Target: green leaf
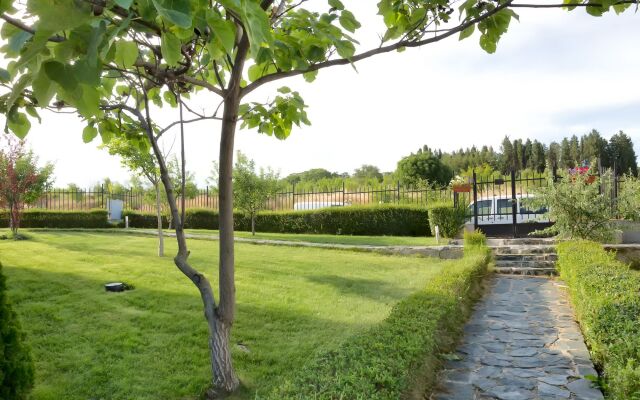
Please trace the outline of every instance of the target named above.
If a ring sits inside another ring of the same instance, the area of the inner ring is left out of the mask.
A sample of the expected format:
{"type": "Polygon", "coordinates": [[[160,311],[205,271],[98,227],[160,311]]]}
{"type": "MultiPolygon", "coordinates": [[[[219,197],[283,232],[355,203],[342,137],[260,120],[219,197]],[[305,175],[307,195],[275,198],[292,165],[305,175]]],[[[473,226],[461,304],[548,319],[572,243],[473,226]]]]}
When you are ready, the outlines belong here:
{"type": "Polygon", "coordinates": [[[357,29],[361,27],[361,25],[356,19],[354,15],[349,10],[344,10],[341,14],[339,19],[340,25],[348,31],[353,33],[357,29]]]}
{"type": "Polygon", "coordinates": [[[11,80],[11,76],[9,72],[6,69],[0,68],[0,81],[3,82],[8,82],[11,80]]]}
{"type": "Polygon", "coordinates": [[[318,74],[318,70],[313,71],[307,72],[303,74],[303,79],[304,77],[305,81],[310,83],[314,81],[315,81],[316,78],[318,74]]]}
{"type": "Polygon", "coordinates": [[[65,90],[70,92],[76,89],[78,83],[72,70],[69,66],[63,64],[57,61],[48,61],[43,64],[44,70],[47,76],[52,80],[57,83],[65,90]]]}
{"type": "Polygon", "coordinates": [[[161,42],[161,52],[163,57],[169,66],[174,66],[178,65],[178,61],[182,60],[181,47],[181,41],[177,37],[172,34],[168,32],[163,32],[161,42]]]}
{"type": "Polygon", "coordinates": [[[38,17],[37,27],[36,31],[43,30],[54,32],[73,29],[89,21],[92,17],[92,6],[87,2],[79,2],[75,0],[30,0],[27,2],[27,9],[30,14],[38,17]]]}
{"type": "Polygon", "coordinates": [[[606,10],[599,6],[587,6],[586,9],[587,13],[593,16],[598,17],[602,16],[606,10]]]}
{"type": "Polygon", "coordinates": [[[43,123],[42,122],[41,118],[34,106],[26,106],[25,109],[27,113],[28,114],[32,117],[37,119],[39,123],[43,123]]]}
{"type": "Polygon", "coordinates": [[[129,41],[121,40],[115,43],[115,63],[125,68],[129,68],[133,66],[138,57],[138,47],[136,43],[129,41]]]}
{"type": "Polygon", "coordinates": [[[218,40],[220,45],[225,49],[227,53],[232,53],[235,42],[235,26],[232,21],[225,20],[217,14],[211,13],[212,15],[208,16],[207,21],[213,32],[214,37],[218,40]]]}
{"type": "Polygon", "coordinates": [[[133,0],[113,0],[116,4],[125,9],[129,9],[131,6],[133,2],[133,0]]]}
{"type": "Polygon", "coordinates": [[[251,47],[251,56],[256,58],[261,47],[269,48],[273,40],[270,26],[270,22],[265,11],[260,6],[259,2],[252,0],[241,0],[241,10],[244,18],[248,36],[251,47]]]}
{"type": "Polygon", "coordinates": [[[34,94],[39,106],[44,107],[48,105],[55,94],[55,90],[54,83],[47,75],[42,67],[32,83],[32,87],[34,94]]]}
{"type": "Polygon", "coordinates": [[[497,48],[496,41],[491,39],[489,35],[483,34],[480,38],[480,47],[488,53],[491,54],[495,53],[495,52],[497,48]]]}
{"type": "Polygon", "coordinates": [[[335,43],[336,49],[339,55],[344,58],[348,59],[352,57],[354,55],[355,51],[355,46],[351,42],[344,40],[340,40],[335,43]]]}
{"type": "Polygon", "coordinates": [[[475,24],[468,27],[462,31],[460,33],[459,40],[463,40],[469,37],[474,33],[475,29],[475,24]]]}
{"type": "Polygon", "coordinates": [[[98,130],[93,126],[88,125],[90,126],[86,126],[83,130],[82,138],[84,143],[90,143],[98,134],[98,130]]]}
{"type": "Polygon", "coordinates": [[[248,75],[249,81],[253,82],[254,81],[260,78],[263,74],[264,69],[265,69],[263,65],[255,64],[248,68],[248,75]]]}
{"type": "Polygon", "coordinates": [[[152,0],[153,4],[157,11],[163,18],[180,27],[187,29],[191,27],[192,23],[190,4],[189,0],[152,0]]]}
{"type": "Polygon", "coordinates": [[[339,0],[328,0],[328,3],[330,7],[338,10],[344,10],[344,6],[342,2],[339,0]]]}
{"type": "Polygon", "coordinates": [[[12,112],[10,112],[7,118],[7,125],[8,129],[12,131],[18,138],[23,139],[25,138],[29,131],[31,126],[30,122],[24,113],[19,112],[14,109],[12,112]]]}

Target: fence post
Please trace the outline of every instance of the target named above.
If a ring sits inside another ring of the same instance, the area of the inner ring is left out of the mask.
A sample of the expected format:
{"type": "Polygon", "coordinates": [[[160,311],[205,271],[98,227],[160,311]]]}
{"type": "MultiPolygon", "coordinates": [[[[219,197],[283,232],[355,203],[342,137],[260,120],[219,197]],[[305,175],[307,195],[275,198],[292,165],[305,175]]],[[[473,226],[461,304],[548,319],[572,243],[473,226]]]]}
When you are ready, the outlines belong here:
{"type": "Polygon", "coordinates": [[[342,186],[342,206],[346,205],[345,204],[345,182],[343,179],[342,186]]]}
{"type": "Polygon", "coordinates": [[[292,210],[295,210],[295,198],[296,194],[295,189],[295,183],[293,183],[292,186],[292,210]]]}
{"type": "Polygon", "coordinates": [[[105,207],[104,198],[104,184],[101,184],[101,208],[107,208],[105,207]]]}
{"type": "Polygon", "coordinates": [[[477,178],[475,170],[473,170],[473,192],[474,208],[473,206],[474,212],[474,230],[478,230],[478,214],[477,193],[477,178]]]}
{"type": "Polygon", "coordinates": [[[516,238],[517,236],[517,209],[516,186],[516,181],[515,183],[516,174],[515,169],[511,171],[511,187],[512,197],[511,195],[512,201],[512,217],[513,237],[516,238]]]}
{"type": "Polygon", "coordinates": [[[209,207],[209,194],[208,185],[206,185],[205,191],[206,195],[205,205],[208,209],[209,207]]]}
{"type": "Polygon", "coordinates": [[[397,183],[397,202],[399,205],[400,201],[400,189],[401,185],[399,180],[397,183]]]}

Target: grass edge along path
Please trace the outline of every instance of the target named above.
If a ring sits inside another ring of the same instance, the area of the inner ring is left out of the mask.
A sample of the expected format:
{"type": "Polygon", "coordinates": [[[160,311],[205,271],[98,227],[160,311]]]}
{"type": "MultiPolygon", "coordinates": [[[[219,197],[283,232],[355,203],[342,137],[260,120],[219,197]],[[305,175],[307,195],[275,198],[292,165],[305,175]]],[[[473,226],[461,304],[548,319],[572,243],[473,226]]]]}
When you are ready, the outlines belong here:
{"type": "Polygon", "coordinates": [[[558,244],[558,267],[561,277],[568,285],[571,298],[579,322],[594,362],[601,373],[601,383],[607,399],[624,400],[640,400],[640,272],[630,270],[629,266],[615,259],[615,255],[605,251],[599,243],[584,241],[571,241],[558,244]]]}
{"type": "Polygon", "coordinates": [[[482,278],[486,275],[491,256],[487,246],[466,246],[464,259],[450,261],[442,273],[430,281],[424,288],[396,304],[387,318],[376,326],[347,340],[336,350],[318,353],[294,378],[285,382],[271,394],[270,399],[410,399],[421,399],[433,389],[441,362],[439,356],[453,350],[457,341],[461,336],[464,324],[470,314],[472,306],[482,293],[482,278]]]}

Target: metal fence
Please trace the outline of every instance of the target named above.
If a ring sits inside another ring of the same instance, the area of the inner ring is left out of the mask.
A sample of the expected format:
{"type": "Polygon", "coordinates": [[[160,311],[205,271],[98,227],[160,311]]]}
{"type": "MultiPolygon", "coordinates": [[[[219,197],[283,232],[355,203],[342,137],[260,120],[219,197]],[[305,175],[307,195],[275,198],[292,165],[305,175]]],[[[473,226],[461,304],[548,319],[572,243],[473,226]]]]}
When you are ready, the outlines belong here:
{"type": "MultiPolygon", "coordinates": [[[[325,207],[351,205],[395,204],[407,204],[425,206],[431,202],[444,201],[450,201],[457,197],[451,189],[447,188],[436,189],[427,187],[406,186],[399,183],[395,185],[362,187],[350,189],[343,185],[335,189],[315,190],[297,189],[294,184],[287,190],[280,191],[268,199],[265,209],[277,211],[315,209],[325,207]]],[[[111,192],[103,187],[91,190],[71,189],[48,189],[40,199],[30,205],[29,208],[34,208],[54,210],[74,210],[107,209],[110,200],[121,200],[125,209],[151,212],[155,210],[155,192],[131,189],[117,192],[111,192]]],[[[218,210],[218,192],[207,186],[203,189],[199,189],[195,195],[187,196],[185,203],[187,209],[200,208],[218,210]]]]}
{"type": "MultiPolygon", "coordinates": [[[[471,182],[463,189],[420,187],[400,184],[349,188],[343,183],[339,188],[318,190],[298,189],[293,185],[286,190],[280,191],[270,198],[264,208],[272,211],[305,210],[336,206],[386,204],[400,204],[422,206],[442,201],[452,201],[457,204],[467,205],[473,201],[473,191],[470,189],[474,187],[480,197],[488,195],[497,196],[511,195],[513,189],[519,194],[528,193],[532,189],[546,184],[546,177],[542,174],[533,176],[518,176],[514,178],[507,176],[478,177],[475,185],[471,182]],[[512,179],[515,187],[511,187],[512,179]]],[[[110,200],[122,200],[124,209],[151,212],[155,210],[155,192],[132,189],[114,192],[102,187],[91,190],[71,189],[48,189],[42,197],[28,207],[53,210],[74,210],[107,209],[110,200]]],[[[200,208],[218,210],[218,191],[206,186],[184,200],[187,209],[200,208]]],[[[624,182],[624,178],[615,178],[601,184],[602,191],[609,192],[614,200],[624,182]]]]}

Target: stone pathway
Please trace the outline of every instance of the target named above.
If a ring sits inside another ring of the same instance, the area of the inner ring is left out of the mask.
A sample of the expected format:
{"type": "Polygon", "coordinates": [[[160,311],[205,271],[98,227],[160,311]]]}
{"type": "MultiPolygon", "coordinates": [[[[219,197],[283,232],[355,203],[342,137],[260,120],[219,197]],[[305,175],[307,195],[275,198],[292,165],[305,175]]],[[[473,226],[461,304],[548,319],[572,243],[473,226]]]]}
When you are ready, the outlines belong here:
{"type": "Polygon", "coordinates": [[[545,278],[522,277],[503,275],[497,275],[490,280],[487,295],[477,306],[471,319],[465,327],[465,337],[457,353],[459,360],[447,361],[441,377],[441,390],[434,395],[433,399],[444,400],[500,399],[505,400],[550,399],[575,399],[588,400],[603,399],[602,393],[591,386],[585,375],[597,375],[579,329],[574,319],[572,309],[559,282],[545,278]]]}

